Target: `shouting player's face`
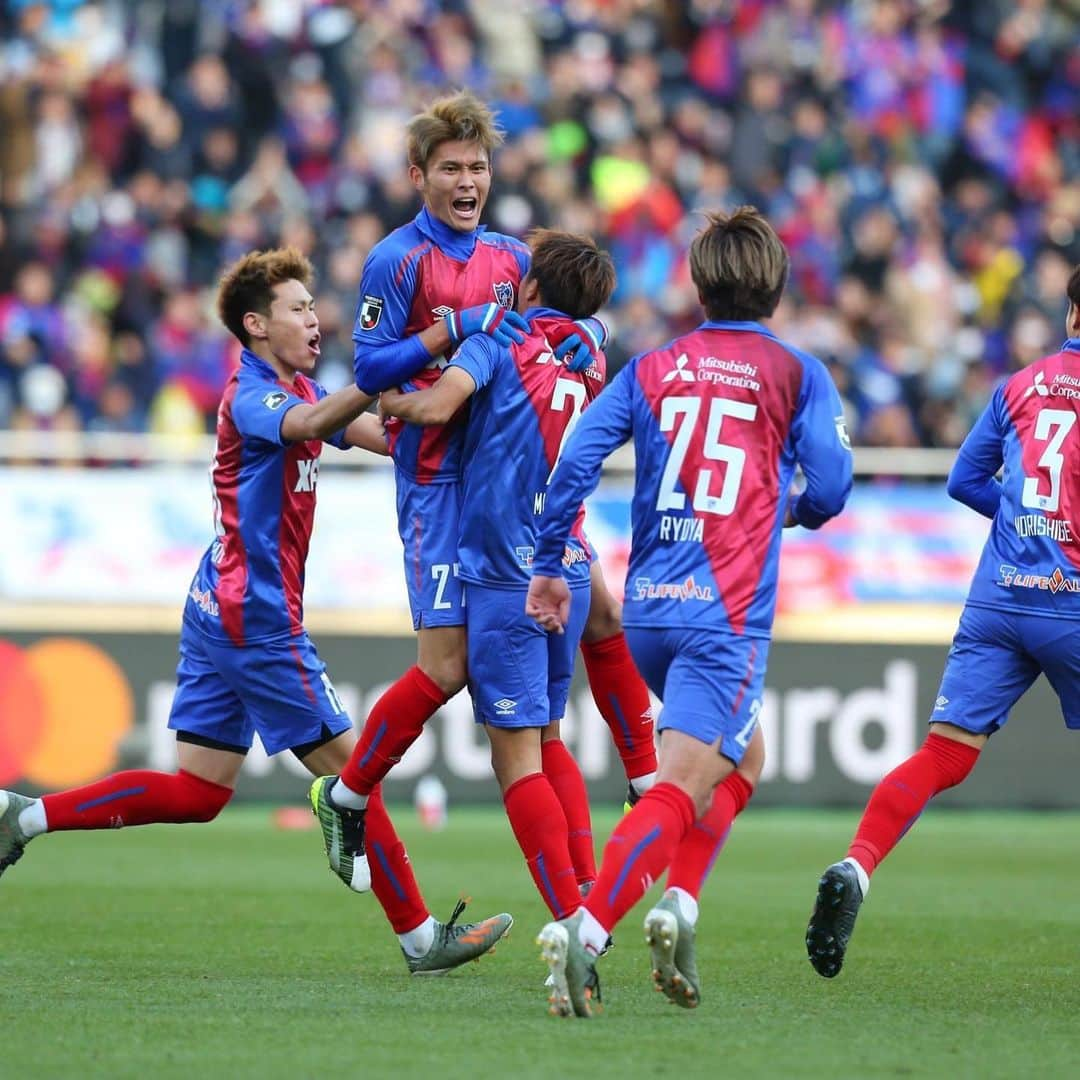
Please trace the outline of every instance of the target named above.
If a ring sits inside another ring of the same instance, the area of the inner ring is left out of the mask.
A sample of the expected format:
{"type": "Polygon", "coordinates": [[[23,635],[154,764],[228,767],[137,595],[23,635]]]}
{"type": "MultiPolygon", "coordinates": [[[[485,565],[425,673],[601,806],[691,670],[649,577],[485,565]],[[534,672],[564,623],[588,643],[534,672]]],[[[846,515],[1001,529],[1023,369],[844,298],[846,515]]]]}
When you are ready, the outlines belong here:
{"type": "Polygon", "coordinates": [[[264,323],[268,349],[278,364],[285,368],[287,378],[295,371],[309,372],[314,369],[320,352],[319,321],[314,309],[314,300],[304,285],[299,280],[291,279],[274,287],[269,317],[264,323]]]}
{"type": "Polygon", "coordinates": [[[414,165],[410,167],[410,177],[431,214],[455,230],[466,232],[476,229],[490,190],[491,170],[486,150],[477,142],[451,141],[440,144],[435,150],[428,162],[426,172],[414,165]]]}

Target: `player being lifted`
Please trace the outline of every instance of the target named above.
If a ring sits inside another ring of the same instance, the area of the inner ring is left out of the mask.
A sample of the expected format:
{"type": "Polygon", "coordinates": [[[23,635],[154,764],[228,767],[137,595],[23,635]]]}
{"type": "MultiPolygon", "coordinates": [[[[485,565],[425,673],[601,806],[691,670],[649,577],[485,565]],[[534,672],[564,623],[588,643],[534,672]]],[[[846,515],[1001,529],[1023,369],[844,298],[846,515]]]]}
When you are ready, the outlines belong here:
{"type": "Polygon", "coordinates": [[[416,392],[385,391],[379,410],[417,425],[444,425],[471,402],[462,451],[461,511],[457,551],[466,597],[469,684],[477,721],[485,726],[491,745],[492,763],[511,825],[541,896],[556,919],[574,912],[596,876],[588,798],[578,768],[551,770],[551,762],[570,758],[559,736],[579,641],[589,608],[591,552],[583,531],[584,509],[579,507],[562,562],[575,597],[573,616],[564,636],[546,635],[523,611],[537,529],[548,481],[566,439],[582,411],[604,385],[603,358],[580,373],[572,372],[554,355],[551,342],[563,336],[574,320],[590,316],[608,300],[616,284],[612,260],[588,237],[540,229],[530,237],[531,265],[518,290],[517,307],[528,329],[522,343],[505,346],[481,334],[464,341],[433,387],[416,392]]]}
{"type": "Polygon", "coordinates": [[[948,656],[926,739],[918,751],[881,780],[872,793],[845,859],[825,869],[805,937],[809,958],[817,973],[829,979],[839,973],[872,874],[935,795],[964,781],[990,735],[1006,723],[1011,708],[1043,671],[1059,698],[1067,728],[1080,728],[1080,315],[1080,270],[1077,266],[1067,284],[1066,341],[1059,352],[1027,366],[1000,385],[962,445],[948,479],[949,494],[993,521],[948,656]],[[1001,482],[994,478],[1003,465],[1001,482]]]}
{"type": "Polygon", "coordinates": [[[815,529],[842,509],[851,485],[851,457],[837,392],[820,361],[782,342],[756,320],[772,315],[787,281],[788,255],[770,225],[750,206],[729,215],[714,213],[690,245],[690,270],[707,318],[695,331],[631,360],[577,425],[549,487],[526,609],[546,629],[558,632],[574,609],[561,560],[581,500],[595,487],[604,457],[632,437],[636,461],[632,543],[624,617],[633,658],[662,703],[658,781],[619,824],[605,848],[598,879],[576,916],[545,925],[537,940],[553,977],[552,1012],[588,1017],[599,989],[594,963],[613,928],[669,865],[668,889],[645,919],[655,984],[672,1002],[696,1007],[701,993],[694,952],[697,893],[721,841],[704,842],[695,822],[702,813],[720,838],[750,797],[765,758],[757,723],[773,621],[781,528],[795,523],[815,529]],[[790,494],[796,464],[802,467],[807,483],[801,494],[790,494]]]}
{"type": "MultiPolygon", "coordinates": [[[[354,336],[356,382],[365,392],[376,393],[404,383],[419,366],[427,365],[413,383],[419,387],[432,385],[454,349],[470,336],[485,335],[501,346],[522,342],[527,326],[514,310],[519,284],[529,266],[529,249],[517,239],[487,231],[479,224],[492,182],[491,157],[502,138],[490,109],[468,92],[437,100],[408,126],[409,175],[424,203],[416,218],[375,245],[364,267],[354,336]]],[[[467,682],[467,652],[462,584],[456,548],[461,497],[458,482],[463,416],[431,429],[394,421],[386,430],[395,465],[398,517],[410,604],[418,641],[418,663],[394,683],[370,712],[355,753],[338,780],[319,780],[313,788],[331,863],[364,859],[363,812],[369,794],[421,732],[426,721],[467,682]]],[[[598,562],[591,565],[592,599],[582,650],[593,695],[615,739],[629,782],[628,801],[633,802],[654,780],[656,763],[649,695],[628,654],[618,605],[604,586],[598,562]]],[[[587,319],[557,327],[552,343],[559,358],[574,353],[573,367],[584,367],[601,351],[604,329],[598,319],[587,319]]],[[[550,743],[543,766],[555,786],[581,784],[578,766],[560,744],[550,743]]]]}
{"type": "MultiPolygon", "coordinates": [[[[289,750],[315,775],[338,770],[346,763],[357,739],[303,623],[303,580],[315,510],[319,459],[323,442],[387,452],[378,418],[361,413],[374,399],[352,386],[328,395],[310,376],[319,356],[319,323],[309,289],[313,272],[307,259],[293,248],[249,253],[226,271],[218,291],[220,319],[243,345],[240,364],[227,385],[218,412],[216,454],[211,474],[216,536],[200,562],[189,591],[183,616],[176,692],[168,722],[176,736],[179,772],[125,771],[80,788],[33,798],[0,791],[0,873],[16,861],[30,840],[41,833],[134,825],[212,821],[230,800],[242,763],[257,731],[268,754],[289,750]]],[[[369,880],[399,939],[411,973],[443,972],[487,951],[512,924],[507,914],[470,925],[437,922],[429,913],[378,791],[368,806],[368,844],[378,853],[369,880]]]]}

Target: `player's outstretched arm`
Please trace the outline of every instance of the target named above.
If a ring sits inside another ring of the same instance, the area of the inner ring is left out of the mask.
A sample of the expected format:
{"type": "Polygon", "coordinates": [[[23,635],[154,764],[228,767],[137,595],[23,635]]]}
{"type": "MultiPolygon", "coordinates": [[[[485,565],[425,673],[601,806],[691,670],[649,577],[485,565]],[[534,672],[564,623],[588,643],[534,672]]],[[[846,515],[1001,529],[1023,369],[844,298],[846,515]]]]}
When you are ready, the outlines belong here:
{"type": "Polygon", "coordinates": [[[427,389],[411,392],[404,392],[394,389],[384,391],[380,398],[380,414],[397,417],[407,422],[420,425],[439,425],[447,423],[475,391],[476,383],[471,375],[460,367],[450,366],[443,373],[435,384],[427,389]]]}
{"type": "Polygon", "coordinates": [[[346,445],[367,450],[381,456],[389,456],[385,432],[381,419],[377,414],[365,412],[354,420],[344,429],[344,441],[346,445]]]}
{"type": "Polygon", "coordinates": [[[375,398],[361,391],[355,386],[349,386],[324,397],[314,405],[303,403],[293,405],[282,418],[280,432],[282,440],[289,443],[319,439],[324,439],[352,422],[372,404],[375,398]]]}

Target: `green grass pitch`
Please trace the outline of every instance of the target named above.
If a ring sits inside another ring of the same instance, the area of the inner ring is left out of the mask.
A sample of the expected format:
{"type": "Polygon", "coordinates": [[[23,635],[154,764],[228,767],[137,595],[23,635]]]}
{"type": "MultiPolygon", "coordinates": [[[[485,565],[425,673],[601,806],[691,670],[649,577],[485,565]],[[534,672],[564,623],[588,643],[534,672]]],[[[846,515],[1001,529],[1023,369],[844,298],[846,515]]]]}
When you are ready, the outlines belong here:
{"type": "MultiPolygon", "coordinates": [[[[550,1018],[533,937],[546,918],[500,810],[453,808],[445,833],[422,833],[409,807],[395,813],[434,914],[445,919],[460,892],[473,896],[472,917],[509,909],[517,925],[496,953],[443,979],[410,979],[374,897],[350,895],[325,868],[318,833],[274,831],[268,809],[242,808],[205,825],[42,837],[0,882],[0,1076],[44,1078],[389,1077],[544,1077],[985,1077],[1076,1076],[1080,1061],[1078,928],[1080,924],[1080,816],[930,812],[876,876],[841,976],[826,982],[811,972],[802,939],[818,873],[845,848],[856,813],[751,809],[739,822],[704,892],[698,942],[704,1001],[696,1013],[676,1009],[652,991],[640,926],[646,900],[617,929],[615,950],[600,963],[606,1011],[592,1022],[550,1018]]],[[[603,810],[594,822],[599,847],[616,818],[603,810]]]]}

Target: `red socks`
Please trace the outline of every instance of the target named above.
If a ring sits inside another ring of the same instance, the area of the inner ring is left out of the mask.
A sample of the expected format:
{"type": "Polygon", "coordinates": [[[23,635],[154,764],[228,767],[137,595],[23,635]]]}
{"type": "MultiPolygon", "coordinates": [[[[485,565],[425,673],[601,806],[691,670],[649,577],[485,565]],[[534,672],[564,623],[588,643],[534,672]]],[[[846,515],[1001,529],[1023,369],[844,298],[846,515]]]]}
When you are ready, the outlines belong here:
{"type": "Polygon", "coordinates": [[[369,714],[357,745],[340,776],[345,786],[358,794],[369,795],[420,734],[427,720],[448,700],[437,684],[417,666],[413,666],[382,695],[369,714]]]}
{"type": "Polygon", "coordinates": [[[234,794],[231,788],[213,783],[183,770],[173,774],[144,770],[133,770],[114,774],[87,786],[43,796],[48,831],[90,830],[157,823],[207,822],[213,820],[234,794]]]}
{"type": "Polygon", "coordinates": [[[559,800],[544,773],[532,773],[513,783],[503,794],[504,804],[515,837],[526,859],[527,865],[541,896],[556,920],[569,916],[581,905],[575,874],[568,847],[566,818],[559,800]]]}
{"type": "Polygon", "coordinates": [[[743,775],[733,770],[714,790],[710,807],[686,834],[676,851],[668,874],[666,888],[678,887],[697,899],[706,878],[725,843],[734,820],[747,804],[753,793],[753,788],[743,775]]]}
{"type": "Polygon", "coordinates": [[[620,822],[606,845],[598,879],[583,905],[607,931],[611,931],[618,922],[645,893],[668,866],[676,850],[695,820],[695,806],[689,795],[672,783],[660,783],[651,788],[620,822]]]}
{"type": "Polygon", "coordinates": [[[647,688],[633,662],[624,633],[620,633],[593,643],[582,642],[581,649],[590,688],[600,712],[610,729],[628,779],[654,773],[657,768],[650,700],[647,688]]]}
{"type": "Polygon", "coordinates": [[[376,787],[370,794],[365,817],[365,842],[371,875],[372,888],[395,933],[403,934],[417,927],[428,917],[429,913],[415,878],[404,846],[398,836],[384,804],[380,787],[376,787]]]}
{"type": "Polygon", "coordinates": [[[569,850],[578,885],[591,883],[597,879],[590,810],[586,786],[578,764],[560,739],[543,741],[541,747],[543,773],[550,783],[563,809],[567,821],[569,850]]]}
{"type": "Polygon", "coordinates": [[[909,829],[933,796],[961,782],[969,774],[979,754],[979,749],[946,737],[931,733],[918,751],[881,780],[872,793],[847,854],[861,865],[869,875],[909,829]]]}

